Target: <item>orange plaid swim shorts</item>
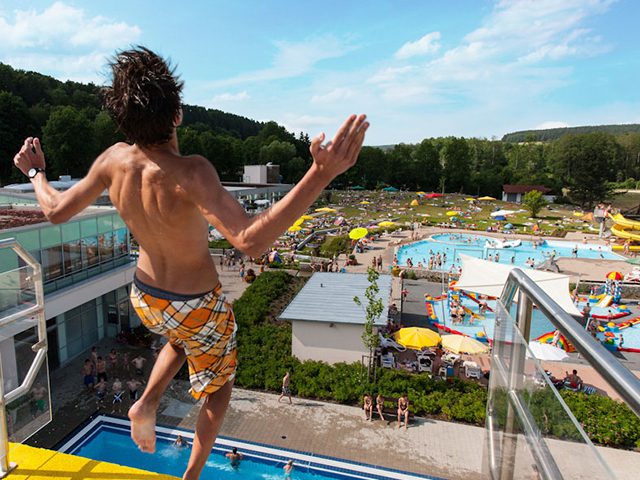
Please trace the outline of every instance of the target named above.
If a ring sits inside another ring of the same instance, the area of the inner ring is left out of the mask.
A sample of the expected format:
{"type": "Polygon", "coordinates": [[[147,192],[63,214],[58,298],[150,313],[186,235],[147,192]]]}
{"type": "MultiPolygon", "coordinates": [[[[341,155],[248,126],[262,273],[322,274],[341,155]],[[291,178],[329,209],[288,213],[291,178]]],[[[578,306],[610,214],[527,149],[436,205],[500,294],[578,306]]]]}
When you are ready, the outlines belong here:
{"type": "Polygon", "coordinates": [[[237,364],[236,323],[232,309],[222,293],[220,284],[208,293],[196,295],[184,295],[172,293],[146,284],[134,277],[130,299],[135,310],[142,322],[150,331],[165,336],[172,344],[184,349],[187,357],[192,396],[197,400],[206,395],[212,394],[234,378],[237,364]]]}

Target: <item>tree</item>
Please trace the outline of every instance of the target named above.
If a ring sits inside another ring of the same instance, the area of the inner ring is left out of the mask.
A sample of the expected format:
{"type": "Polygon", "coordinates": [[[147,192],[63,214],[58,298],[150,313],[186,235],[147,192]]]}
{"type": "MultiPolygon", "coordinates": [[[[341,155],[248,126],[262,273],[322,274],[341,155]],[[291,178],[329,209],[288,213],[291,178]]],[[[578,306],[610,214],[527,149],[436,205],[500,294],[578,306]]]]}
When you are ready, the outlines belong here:
{"type": "Polygon", "coordinates": [[[76,177],[83,177],[88,170],[95,154],[95,149],[93,125],[83,112],[71,106],[65,106],[54,109],[43,129],[43,146],[49,160],[48,168],[54,176],[66,174],[76,177]]]}
{"type": "Polygon", "coordinates": [[[536,218],[541,209],[545,207],[548,203],[543,196],[542,192],[536,190],[532,190],[524,194],[522,203],[524,207],[528,210],[533,218],[536,218]]]}
{"type": "Polygon", "coordinates": [[[570,197],[587,208],[591,208],[593,204],[606,199],[611,193],[610,181],[615,181],[617,172],[623,155],[620,146],[612,135],[603,133],[590,133],[578,135],[566,135],[554,143],[551,155],[552,168],[556,176],[561,180],[563,185],[568,186],[570,190],[570,197]]]}
{"type": "Polygon", "coordinates": [[[31,131],[31,124],[27,107],[23,100],[19,97],[8,92],[0,91],[0,160],[0,181],[6,185],[12,178],[16,178],[19,173],[13,166],[13,157],[18,151],[26,137],[33,134],[31,131]]]}
{"type": "MultiPolygon", "coordinates": [[[[365,311],[365,321],[363,333],[361,337],[365,347],[369,352],[368,365],[367,372],[370,381],[372,375],[373,355],[375,350],[379,344],[379,338],[378,333],[374,329],[376,321],[380,318],[383,312],[384,306],[382,299],[378,296],[379,292],[377,281],[379,277],[379,273],[374,269],[370,267],[367,270],[367,276],[369,285],[365,290],[365,297],[367,301],[366,307],[363,307],[365,311]]],[[[358,296],[354,296],[354,303],[362,307],[362,302],[358,296]]]]}
{"type": "Polygon", "coordinates": [[[452,137],[447,139],[441,153],[444,166],[444,174],[448,190],[453,192],[464,191],[470,185],[470,159],[468,143],[464,138],[458,138],[452,137]]]}

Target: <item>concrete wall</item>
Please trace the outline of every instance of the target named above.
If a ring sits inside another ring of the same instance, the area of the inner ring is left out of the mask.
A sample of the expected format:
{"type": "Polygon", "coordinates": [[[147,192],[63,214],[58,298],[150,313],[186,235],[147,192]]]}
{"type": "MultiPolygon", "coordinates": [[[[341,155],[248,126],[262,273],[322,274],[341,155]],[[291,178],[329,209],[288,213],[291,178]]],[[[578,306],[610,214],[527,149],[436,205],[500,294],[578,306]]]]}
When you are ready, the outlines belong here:
{"type": "Polygon", "coordinates": [[[305,321],[293,321],[292,322],[292,354],[300,360],[318,360],[331,364],[341,362],[360,362],[363,355],[368,353],[363,346],[361,336],[363,332],[363,325],[305,321]]]}

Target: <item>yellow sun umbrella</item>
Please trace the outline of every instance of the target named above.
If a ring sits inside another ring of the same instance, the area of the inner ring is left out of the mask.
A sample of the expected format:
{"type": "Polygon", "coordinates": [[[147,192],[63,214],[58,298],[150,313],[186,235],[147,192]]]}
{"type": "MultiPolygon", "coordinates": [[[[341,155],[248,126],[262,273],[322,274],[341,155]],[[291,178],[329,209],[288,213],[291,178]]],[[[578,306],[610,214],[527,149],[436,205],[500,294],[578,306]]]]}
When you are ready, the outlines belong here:
{"type": "Polygon", "coordinates": [[[300,218],[296,220],[293,225],[294,227],[301,226],[304,222],[305,220],[302,218],[300,218]]]}
{"type": "Polygon", "coordinates": [[[425,195],[426,193],[422,191],[418,191],[420,192],[416,192],[416,195],[425,195]]]}
{"type": "Polygon", "coordinates": [[[302,219],[306,221],[307,220],[313,220],[314,218],[313,216],[309,215],[304,215],[299,218],[302,219]]]}
{"type": "Polygon", "coordinates": [[[379,223],[376,225],[379,227],[390,227],[395,225],[395,223],[391,221],[383,221],[379,223]]]}
{"type": "Polygon", "coordinates": [[[463,335],[451,334],[453,335],[442,335],[442,347],[447,350],[457,354],[461,353],[474,354],[485,353],[489,350],[489,346],[470,337],[463,335]]]}
{"type": "Polygon", "coordinates": [[[453,211],[447,211],[446,214],[448,216],[455,216],[459,214],[461,212],[453,211]]]}
{"type": "Polygon", "coordinates": [[[368,229],[361,227],[360,227],[352,229],[349,233],[349,238],[353,239],[354,240],[358,240],[365,237],[368,233],[368,229]]]}
{"type": "Polygon", "coordinates": [[[583,213],[582,212],[574,211],[573,214],[574,216],[579,217],[583,216],[583,213]]]}
{"type": "Polygon", "coordinates": [[[441,336],[436,332],[429,329],[417,327],[406,327],[408,328],[403,328],[394,334],[394,339],[399,343],[408,348],[412,349],[419,350],[425,347],[434,347],[440,342],[441,336]]]}
{"type": "Polygon", "coordinates": [[[476,198],[469,197],[464,199],[466,200],[464,201],[474,201],[475,199],[476,198]]]}
{"type": "Polygon", "coordinates": [[[302,228],[302,227],[298,225],[294,225],[290,227],[289,226],[288,231],[294,233],[292,232],[297,232],[303,229],[302,228]]]}
{"type": "Polygon", "coordinates": [[[360,204],[363,205],[367,205],[371,203],[371,202],[364,200],[365,201],[361,201],[360,204]]]}
{"type": "Polygon", "coordinates": [[[496,198],[488,196],[483,196],[485,197],[479,197],[478,200],[485,201],[495,201],[496,199],[496,198]]]}
{"type": "Polygon", "coordinates": [[[419,204],[419,202],[418,201],[414,199],[414,201],[413,199],[410,203],[411,206],[418,206],[419,204]]]}
{"type": "Polygon", "coordinates": [[[317,212],[328,213],[332,213],[338,211],[334,209],[327,207],[324,207],[320,208],[314,210],[317,212]]]}

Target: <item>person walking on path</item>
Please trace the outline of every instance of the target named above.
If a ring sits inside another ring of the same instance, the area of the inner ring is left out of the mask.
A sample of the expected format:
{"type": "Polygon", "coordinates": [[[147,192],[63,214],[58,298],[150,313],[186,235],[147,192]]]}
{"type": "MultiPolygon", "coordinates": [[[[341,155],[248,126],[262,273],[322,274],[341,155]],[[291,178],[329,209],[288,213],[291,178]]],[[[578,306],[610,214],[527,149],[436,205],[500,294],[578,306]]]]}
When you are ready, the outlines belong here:
{"type": "Polygon", "coordinates": [[[290,389],[290,373],[288,370],[282,380],[282,389],[281,394],[278,400],[279,404],[283,397],[287,396],[289,400],[289,404],[292,404],[292,401],[290,389]]]}
{"type": "Polygon", "coordinates": [[[113,204],[140,246],[138,262],[130,297],[133,306],[143,323],[153,332],[170,338],[155,363],[143,395],[129,410],[132,438],[141,451],[153,453],[156,446],[155,424],[160,398],[184,362],[188,360],[192,396],[204,400],[197,422],[192,451],[183,480],[198,479],[209,455],[228,406],[236,368],[236,323],[231,307],[222,293],[217,271],[208,248],[209,223],[236,248],[253,258],[262,255],[285,230],[310,207],[331,181],[356,163],[369,124],[364,115],[350,115],[327,145],[324,132],[313,139],[310,146],[313,162],[303,177],[285,197],[261,213],[250,217],[222,184],[211,160],[199,155],[180,155],[177,128],[182,122],[182,83],[165,60],[143,46],[116,53],[111,63],[112,83],[103,90],[106,109],[128,141],[116,143],[98,156],[85,177],[68,190],[59,192],[47,182],[45,157],[39,138],[27,137],[14,159],[15,166],[30,179],[45,217],[54,224],[63,223],[92,204],[106,189],[113,204]]]}

